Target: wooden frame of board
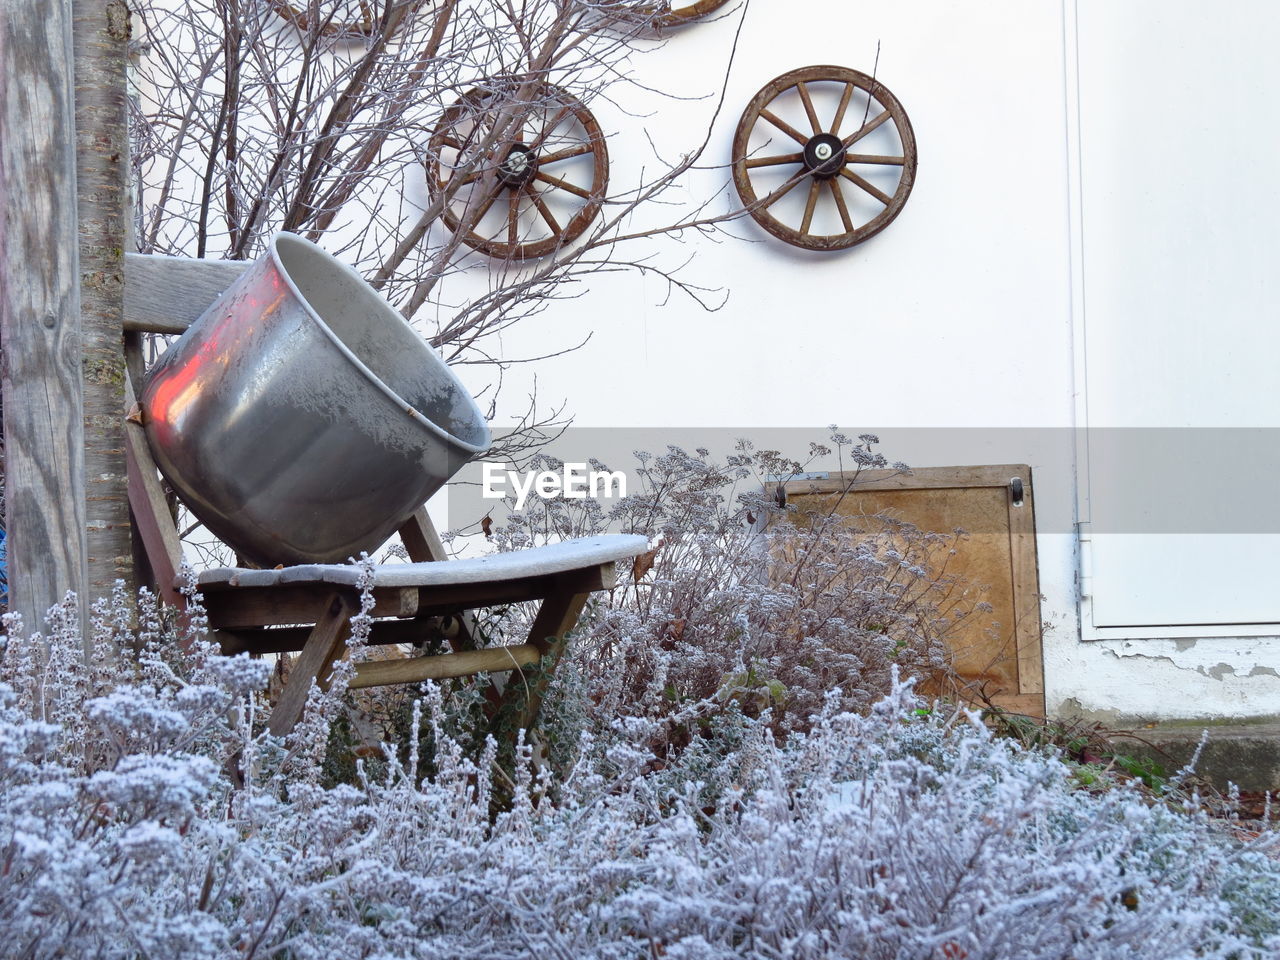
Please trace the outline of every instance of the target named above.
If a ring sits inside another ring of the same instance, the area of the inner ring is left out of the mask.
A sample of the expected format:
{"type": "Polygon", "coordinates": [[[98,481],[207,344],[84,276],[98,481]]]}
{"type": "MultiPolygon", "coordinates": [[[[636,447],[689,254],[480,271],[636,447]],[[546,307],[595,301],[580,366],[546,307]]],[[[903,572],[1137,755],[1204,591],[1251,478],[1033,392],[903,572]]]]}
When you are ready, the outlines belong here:
{"type": "Polygon", "coordinates": [[[1031,468],[1025,464],[990,465],[923,468],[911,471],[873,470],[836,472],[769,484],[768,493],[776,495],[780,487],[788,505],[803,511],[808,504],[840,498],[837,509],[860,507],[855,514],[873,515],[882,511],[926,530],[949,534],[977,515],[986,529],[963,542],[963,552],[984,552],[982,565],[988,576],[998,571],[1001,582],[991,586],[1011,610],[1004,615],[1012,619],[1012,634],[990,639],[994,655],[1006,658],[992,701],[998,706],[1012,712],[1040,717],[1044,715],[1042,636],[1031,468]],[[1021,500],[1015,500],[1015,478],[1021,482],[1021,500]],[[1002,579],[1007,569],[1007,585],[1002,579]]]}

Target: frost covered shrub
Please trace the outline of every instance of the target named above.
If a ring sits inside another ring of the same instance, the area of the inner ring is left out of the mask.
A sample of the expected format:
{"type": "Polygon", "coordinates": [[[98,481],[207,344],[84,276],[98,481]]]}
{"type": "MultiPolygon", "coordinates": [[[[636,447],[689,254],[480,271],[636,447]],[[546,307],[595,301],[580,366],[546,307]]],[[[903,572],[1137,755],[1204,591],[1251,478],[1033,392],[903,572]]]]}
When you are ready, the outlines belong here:
{"type": "MultiPolygon", "coordinates": [[[[630,718],[588,731],[552,802],[543,771],[521,762],[510,811],[490,820],[492,751],[469,756],[443,726],[443,694],[428,686],[414,708],[414,723],[433,729],[433,775],[423,778],[415,737],[403,763],[389,744],[378,775],[361,766],[354,784],[324,789],[305,744],[262,736],[253,695],[267,668],[243,658],[222,660],[200,645],[198,614],[184,655],[172,628],[145,638],[137,666],[98,654],[86,668],[74,664],[81,644],[70,607],[63,608],[39,643],[12,628],[0,670],[0,957],[417,958],[1011,958],[1264,958],[1279,950],[1280,868],[1273,838],[1239,843],[1202,815],[1154,804],[1126,788],[1099,795],[1075,789],[1063,763],[992,735],[967,715],[924,712],[908,685],[891,681],[887,695],[862,714],[844,712],[834,694],[804,731],[777,741],[767,720],[728,708],[710,734],[657,770],[649,744],[657,719],[630,718]],[[729,781],[713,798],[704,791],[706,775],[729,781]]],[[[97,611],[94,640],[135,641],[160,625],[144,616],[139,631],[119,607],[97,611]]]]}
{"type": "MultiPolygon", "coordinates": [[[[724,463],[673,447],[660,456],[640,454],[642,489],[621,500],[607,515],[594,500],[540,500],[490,532],[500,549],[518,549],[548,540],[609,530],[646,535],[657,550],[619,573],[620,587],[593,600],[579,626],[570,661],[561,667],[561,685],[570,684],[594,716],[671,717],[673,722],[657,734],[656,748],[672,737],[678,746],[689,737],[689,720],[734,700],[748,715],[768,709],[779,732],[803,726],[832,689],[840,689],[842,709],[864,710],[885,694],[893,666],[930,681],[933,691],[951,688],[946,636],[965,618],[975,615],[974,605],[952,602],[956,578],[943,572],[956,537],[930,534],[885,518],[862,518],[856,527],[833,512],[811,517],[762,494],[762,478],[794,476],[801,465],[745,443],[724,463]]],[[[831,438],[836,452],[858,469],[890,466],[873,448],[873,436],[854,442],[837,433],[831,438]]],[[[516,637],[527,621],[497,623],[497,631],[516,637]]],[[[559,715],[575,708],[563,694],[556,703],[559,715]]],[[[811,453],[826,456],[833,449],[815,446],[811,453]]],[[[557,470],[560,464],[546,460],[537,467],[557,470]]]]}

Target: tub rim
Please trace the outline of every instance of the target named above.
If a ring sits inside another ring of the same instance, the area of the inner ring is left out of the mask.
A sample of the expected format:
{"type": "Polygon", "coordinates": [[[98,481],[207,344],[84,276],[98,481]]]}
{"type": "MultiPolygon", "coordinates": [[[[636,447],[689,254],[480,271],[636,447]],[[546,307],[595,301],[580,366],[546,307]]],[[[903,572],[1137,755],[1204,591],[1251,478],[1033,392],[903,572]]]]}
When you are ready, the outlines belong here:
{"type": "Polygon", "coordinates": [[[447,442],[455,444],[473,455],[483,454],[492,447],[492,433],[476,401],[459,378],[402,316],[354,269],[315,243],[297,234],[286,231],[279,231],[272,235],[268,245],[268,252],[273,265],[296,300],[325,335],[352,364],[401,409],[408,411],[413,419],[447,442]],[[378,308],[392,320],[402,324],[422,343],[424,354],[435,367],[454,383],[459,394],[464,398],[480,428],[484,442],[480,445],[469,442],[445,430],[394,391],[345,344],[323,319],[307,297],[303,295],[284,263],[277,248],[281,240],[299,245],[344,271],[369,295],[378,308]]]}

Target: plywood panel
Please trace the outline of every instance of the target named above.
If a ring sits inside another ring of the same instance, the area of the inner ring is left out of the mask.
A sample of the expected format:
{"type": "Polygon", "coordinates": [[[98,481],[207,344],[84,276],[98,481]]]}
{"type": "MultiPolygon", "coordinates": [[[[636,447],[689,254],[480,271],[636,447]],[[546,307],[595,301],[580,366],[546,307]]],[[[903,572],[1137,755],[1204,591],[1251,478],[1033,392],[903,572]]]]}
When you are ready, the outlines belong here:
{"type": "Polygon", "coordinates": [[[1043,713],[1043,688],[1033,509],[1029,468],[1022,464],[984,467],[938,468],[902,473],[835,474],[821,481],[794,481],[785,485],[789,503],[802,513],[837,514],[870,534],[884,531],[883,516],[905,521],[923,531],[951,535],[959,528],[967,534],[958,540],[943,572],[958,578],[944,604],[965,609],[985,601],[992,611],[971,613],[947,636],[957,671],[966,682],[982,684],[998,703],[1018,712],[1043,713]],[[1008,481],[1016,475],[1024,481],[1022,504],[1013,503],[1008,481]]]}

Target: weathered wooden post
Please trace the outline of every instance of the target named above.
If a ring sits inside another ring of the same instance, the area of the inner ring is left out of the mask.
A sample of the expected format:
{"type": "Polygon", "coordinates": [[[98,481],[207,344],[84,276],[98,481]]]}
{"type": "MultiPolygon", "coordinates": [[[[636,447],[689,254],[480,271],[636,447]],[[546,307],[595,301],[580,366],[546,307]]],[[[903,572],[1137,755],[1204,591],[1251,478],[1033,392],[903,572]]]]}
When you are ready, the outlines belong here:
{"type": "Polygon", "coordinates": [[[127,226],[126,191],[128,160],[126,77],[130,15],[125,0],[74,0],[75,120],[77,139],[77,177],[84,402],[88,595],[90,599],[108,595],[116,578],[132,583],[133,565],[122,418],[124,408],[123,293],[127,226]]]}
{"type": "Polygon", "coordinates": [[[6,451],[6,488],[10,605],[32,627],[40,626],[45,612],[71,588],[83,597],[88,578],[85,527],[83,425],[71,10],[69,0],[8,0],[0,6],[0,333],[4,354],[2,378],[6,451]]]}

